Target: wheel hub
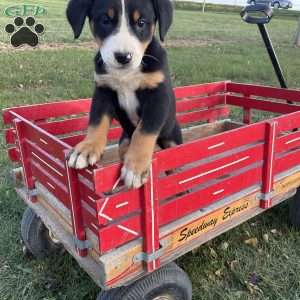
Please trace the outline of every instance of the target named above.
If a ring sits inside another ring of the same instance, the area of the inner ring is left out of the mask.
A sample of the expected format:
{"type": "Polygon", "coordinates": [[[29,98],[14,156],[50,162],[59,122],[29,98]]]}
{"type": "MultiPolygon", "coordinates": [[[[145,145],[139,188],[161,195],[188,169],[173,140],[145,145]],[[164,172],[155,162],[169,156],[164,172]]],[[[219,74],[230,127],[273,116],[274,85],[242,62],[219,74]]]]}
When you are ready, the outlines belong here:
{"type": "Polygon", "coordinates": [[[55,236],[52,231],[48,229],[48,234],[51,241],[56,244],[60,244],[60,242],[55,236]]]}
{"type": "Polygon", "coordinates": [[[174,297],[168,294],[164,294],[159,296],[158,296],[153,299],[154,300],[175,300],[174,297]]]}

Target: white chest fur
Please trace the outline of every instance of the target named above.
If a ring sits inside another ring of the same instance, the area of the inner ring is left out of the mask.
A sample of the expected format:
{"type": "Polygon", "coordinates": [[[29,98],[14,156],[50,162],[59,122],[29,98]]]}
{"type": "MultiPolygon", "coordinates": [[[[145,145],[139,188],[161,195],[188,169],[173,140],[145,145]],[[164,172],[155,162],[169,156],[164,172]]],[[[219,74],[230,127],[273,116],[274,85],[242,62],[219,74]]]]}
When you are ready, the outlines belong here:
{"type": "Polygon", "coordinates": [[[138,70],[130,72],[124,70],[119,70],[118,72],[114,71],[110,72],[107,74],[95,74],[95,79],[97,86],[107,86],[116,91],[118,95],[119,106],[125,110],[129,118],[134,125],[137,125],[139,118],[137,114],[137,110],[139,106],[139,102],[136,96],[136,91],[140,86],[143,79],[140,71],[138,70]]]}

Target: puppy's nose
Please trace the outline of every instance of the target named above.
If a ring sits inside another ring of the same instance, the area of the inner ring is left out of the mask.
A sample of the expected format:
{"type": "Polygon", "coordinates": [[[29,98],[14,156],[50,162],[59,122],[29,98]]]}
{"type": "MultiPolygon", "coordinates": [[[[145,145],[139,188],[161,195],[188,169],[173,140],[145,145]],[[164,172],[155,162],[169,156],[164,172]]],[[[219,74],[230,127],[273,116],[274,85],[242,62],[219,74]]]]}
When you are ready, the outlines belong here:
{"type": "Polygon", "coordinates": [[[123,65],[125,65],[129,63],[132,59],[132,53],[127,52],[121,53],[122,52],[117,52],[113,55],[115,55],[115,58],[117,62],[123,65]]]}

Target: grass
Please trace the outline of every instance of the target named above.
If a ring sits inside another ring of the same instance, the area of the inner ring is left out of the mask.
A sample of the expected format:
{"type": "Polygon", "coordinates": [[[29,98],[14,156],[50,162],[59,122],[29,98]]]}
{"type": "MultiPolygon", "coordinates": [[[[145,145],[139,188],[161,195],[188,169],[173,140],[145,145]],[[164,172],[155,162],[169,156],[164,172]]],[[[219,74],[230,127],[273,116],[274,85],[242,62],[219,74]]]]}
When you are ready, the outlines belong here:
{"type": "MultiPolygon", "coordinates": [[[[288,226],[288,208],[285,204],[244,224],[208,243],[193,253],[180,258],[178,262],[188,273],[192,279],[194,291],[193,300],[210,300],[214,299],[229,300],[279,300],[300,300],[300,244],[299,233],[288,226]],[[244,240],[254,237],[258,238],[258,246],[254,247],[244,244],[244,240]],[[262,237],[266,233],[270,237],[268,242],[262,237]]],[[[243,24],[236,12],[208,12],[203,15],[196,11],[177,10],[175,22],[168,39],[178,42],[168,50],[171,69],[175,85],[180,85],[228,79],[243,82],[253,82],[273,85],[277,85],[275,77],[255,26],[243,24]],[[186,42],[187,47],[180,47],[182,40],[186,42]]],[[[53,50],[28,50],[20,51],[4,50],[0,52],[0,108],[54,100],[88,97],[92,94],[92,59],[95,52],[89,48],[63,49],[64,44],[82,43],[73,41],[71,32],[63,16],[66,1],[53,0],[47,1],[30,1],[48,6],[48,15],[39,19],[47,28],[42,44],[57,42],[61,46],[53,50]]],[[[67,255],[58,258],[41,261],[29,260],[22,255],[19,234],[19,225],[24,206],[13,190],[13,184],[9,178],[9,172],[12,166],[6,157],[3,136],[1,136],[0,147],[0,300],[24,299],[28,300],[95,299],[98,289],[72,258],[67,255]]],[[[284,18],[279,17],[273,20],[269,27],[288,82],[291,87],[300,88],[300,71],[299,49],[293,47],[292,42],[298,19],[292,17],[284,18]]],[[[12,20],[0,16],[0,28],[12,20]]],[[[12,2],[0,0],[0,9],[7,7],[12,2]]],[[[80,41],[88,41],[90,37],[87,29],[80,41]]],[[[13,3],[24,3],[16,0],[13,3]]]]}

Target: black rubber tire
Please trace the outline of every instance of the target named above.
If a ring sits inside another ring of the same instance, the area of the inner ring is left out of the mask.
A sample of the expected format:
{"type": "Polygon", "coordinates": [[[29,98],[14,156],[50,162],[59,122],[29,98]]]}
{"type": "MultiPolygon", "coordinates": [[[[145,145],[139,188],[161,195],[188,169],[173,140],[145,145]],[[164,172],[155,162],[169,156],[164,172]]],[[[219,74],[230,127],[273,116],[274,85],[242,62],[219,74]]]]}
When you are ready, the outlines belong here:
{"type": "Polygon", "coordinates": [[[100,293],[97,299],[98,300],[152,300],[160,296],[169,296],[165,299],[180,300],[192,300],[192,286],[190,281],[186,273],[179,267],[174,263],[168,265],[161,268],[141,279],[129,286],[123,287],[100,293]]]}
{"type": "Polygon", "coordinates": [[[275,9],[279,9],[280,7],[280,3],[279,2],[275,2],[273,5],[273,6],[275,9]]]}
{"type": "Polygon", "coordinates": [[[298,188],[296,193],[292,198],[289,205],[289,220],[292,226],[296,228],[296,229],[300,229],[300,188],[298,188]]]}
{"type": "Polygon", "coordinates": [[[26,248],[34,257],[39,258],[44,258],[55,254],[62,253],[64,249],[61,243],[56,243],[52,241],[49,235],[49,231],[48,230],[41,220],[35,213],[32,209],[28,207],[24,212],[21,223],[21,237],[24,244],[26,248]]]}
{"type": "Polygon", "coordinates": [[[121,293],[122,295],[123,289],[126,287],[119,287],[121,288],[116,288],[106,291],[104,291],[100,292],[97,298],[97,300],[119,300],[120,298],[121,293]]]}

